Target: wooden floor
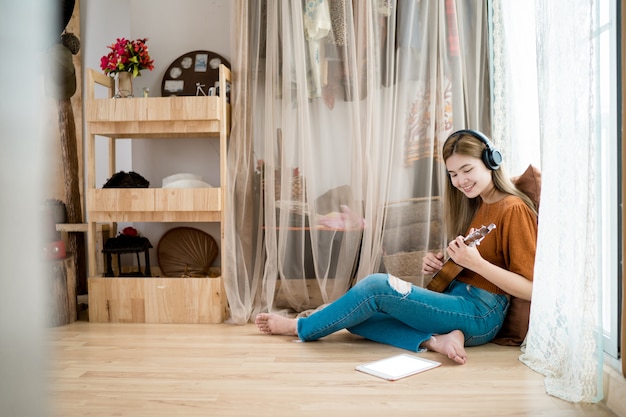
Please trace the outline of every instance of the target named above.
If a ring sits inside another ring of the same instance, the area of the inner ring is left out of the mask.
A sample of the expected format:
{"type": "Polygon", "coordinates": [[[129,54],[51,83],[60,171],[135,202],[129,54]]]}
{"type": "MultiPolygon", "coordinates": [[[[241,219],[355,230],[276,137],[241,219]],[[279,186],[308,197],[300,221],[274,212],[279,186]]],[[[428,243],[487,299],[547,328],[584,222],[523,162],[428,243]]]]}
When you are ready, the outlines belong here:
{"type": "Polygon", "coordinates": [[[491,344],[468,349],[469,361],[465,366],[459,366],[432,352],[422,353],[423,357],[441,361],[443,366],[394,382],[390,382],[356,371],[356,365],[404,352],[395,348],[367,341],[343,331],[316,342],[300,343],[289,337],[261,335],[254,325],[238,326],[225,324],[205,325],[97,324],[81,321],[51,329],[49,340],[53,361],[48,376],[54,415],[65,417],[112,416],[136,417],[209,416],[343,416],[381,416],[385,417],[408,416],[545,416],[549,417],[582,416],[604,417],[615,416],[601,405],[575,405],[544,394],[543,377],[518,362],[519,348],[507,348],[491,344]]]}

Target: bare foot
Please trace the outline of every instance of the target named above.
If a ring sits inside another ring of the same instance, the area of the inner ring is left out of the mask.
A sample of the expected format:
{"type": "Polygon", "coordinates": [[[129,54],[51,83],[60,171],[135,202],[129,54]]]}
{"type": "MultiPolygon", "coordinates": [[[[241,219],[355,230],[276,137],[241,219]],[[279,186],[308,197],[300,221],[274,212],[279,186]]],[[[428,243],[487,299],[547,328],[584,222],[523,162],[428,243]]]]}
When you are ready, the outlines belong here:
{"type": "Polygon", "coordinates": [[[265,313],[259,313],[255,319],[255,323],[260,331],[266,334],[277,335],[282,335],[297,336],[297,319],[293,319],[275,314],[265,313]]]}
{"type": "Polygon", "coordinates": [[[467,355],[464,346],[464,334],[459,330],[455,330],[447,334],[432,336],[430,339],[422,343],[422,347],[445,355],[459,364],[465,364],[467,360],[467,355]]]}

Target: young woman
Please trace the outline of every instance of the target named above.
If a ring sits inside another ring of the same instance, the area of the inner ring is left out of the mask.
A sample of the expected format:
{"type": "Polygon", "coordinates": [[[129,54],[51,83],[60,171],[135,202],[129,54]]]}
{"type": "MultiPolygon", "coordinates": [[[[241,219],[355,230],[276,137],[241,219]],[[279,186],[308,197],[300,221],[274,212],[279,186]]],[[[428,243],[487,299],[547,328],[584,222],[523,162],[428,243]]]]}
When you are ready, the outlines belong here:
{"type": "MultiPolygon", "coordinates": [[[[451,240],[447,248],[447,254],[454,262],[464,268],[450,285],[441,293],[419,287],[388,274],[372,274],[363,279],[337,300],[306,318],[293,319],[275,314],[259,313],[254,321],[262,333],[298,336],[303,341],[313,341],[344,328],[368,339],[413,351],[428,349],[445,355],[462,365],[468,360],[464,347],[485,344],[495,337],[502,325],[509,306],[510,295],[530,301],[531,295],[537,232],[537,213],[531,200],[516,188],[500,166],[502,157],[483,134],[477,131],[462,130],[452,134],[445,142],[442,153],[448,176],[445,198],[445,218],[451,240]],[[467,246],[463,237],[473,230],[493,223],[496,227],[476,246],[467,246]]],[[[429,253],[423,258],[422,269],[423,274],[435,274],[444,266],[443,253],[429,253]]]]}

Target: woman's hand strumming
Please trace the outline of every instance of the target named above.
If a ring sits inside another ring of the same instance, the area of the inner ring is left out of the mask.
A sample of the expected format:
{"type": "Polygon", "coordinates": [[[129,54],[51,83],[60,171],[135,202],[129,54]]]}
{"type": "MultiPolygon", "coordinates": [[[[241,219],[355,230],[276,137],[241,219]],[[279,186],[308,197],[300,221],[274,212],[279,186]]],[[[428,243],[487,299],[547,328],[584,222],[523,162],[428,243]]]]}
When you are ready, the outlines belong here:
{"type": "Polygon", "coordinates": [[[429,252],[423,257],[422,268],[422,273],[426,275],[431,275],[435,274],[442,268],[443,264],[443,253],[439,252],[440,253],[429,252]]]}

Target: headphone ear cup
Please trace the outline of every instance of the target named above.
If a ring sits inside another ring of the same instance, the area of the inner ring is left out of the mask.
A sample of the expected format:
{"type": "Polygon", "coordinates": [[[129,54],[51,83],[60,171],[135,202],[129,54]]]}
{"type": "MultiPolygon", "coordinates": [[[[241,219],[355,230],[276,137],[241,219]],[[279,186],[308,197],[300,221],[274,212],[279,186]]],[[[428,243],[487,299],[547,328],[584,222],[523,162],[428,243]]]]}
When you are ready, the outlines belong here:
{"type": "Polygon", "coordinates": [[[489,146],[483,151],[482,158],[484,163],[489,169],[493,170],[497,170],[502,162],[502,157],[501,152],[489,146]]]}

